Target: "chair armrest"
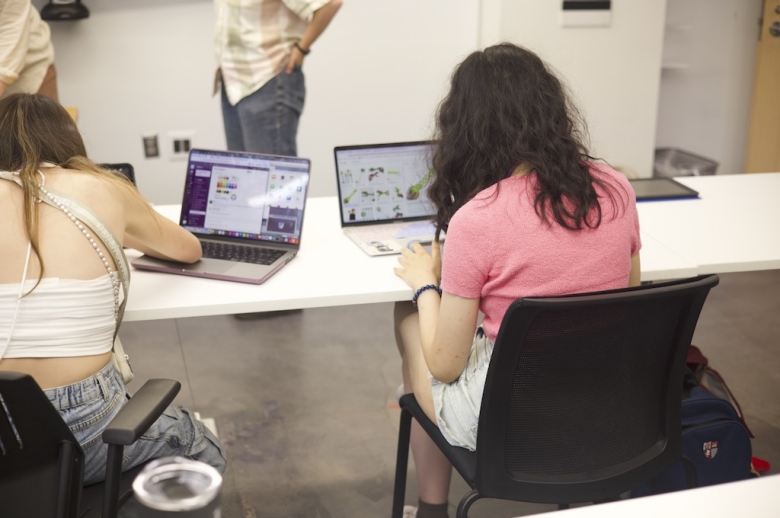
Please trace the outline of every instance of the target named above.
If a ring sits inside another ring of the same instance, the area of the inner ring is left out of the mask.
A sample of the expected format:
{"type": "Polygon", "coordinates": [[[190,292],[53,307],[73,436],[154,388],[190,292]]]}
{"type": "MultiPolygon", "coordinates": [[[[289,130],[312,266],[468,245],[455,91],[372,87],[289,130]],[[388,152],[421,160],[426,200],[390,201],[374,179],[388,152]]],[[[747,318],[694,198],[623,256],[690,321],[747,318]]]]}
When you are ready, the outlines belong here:
{"type": "Polygon", "coordinates": [[[151,379],[144,384],[130,399],[103,431],[102,436],[104,443],[124,446],[133,444],[141,435],[149,429],[179,392],[181,385],[178,381],[165,379],[151,379]]]}

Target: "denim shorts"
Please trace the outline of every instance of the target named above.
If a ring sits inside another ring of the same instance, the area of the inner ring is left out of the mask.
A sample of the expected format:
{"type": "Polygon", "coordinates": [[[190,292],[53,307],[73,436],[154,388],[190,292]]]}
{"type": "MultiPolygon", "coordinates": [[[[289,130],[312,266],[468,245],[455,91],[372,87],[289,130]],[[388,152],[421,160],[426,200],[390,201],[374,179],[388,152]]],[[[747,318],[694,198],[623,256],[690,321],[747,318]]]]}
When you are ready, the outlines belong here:
{"type": "MultiPolygon", "coordinates": [[[[93,376],[71,385],[44,390],[51,403],[60,413],[71,432],[84,450],[85,457],[84,470],[84,485],[104,481],[108,445],[102,442],[101,433],[130,398],[120,376],[110,362],[93,376]]],[[[168,406],[162,415],[137,442],[124,448],[123,471],[130,469],[151,459],[165,456],[178,455],[205,462],[224,473],[226,461],[220,441],[185,408],[168,406]]]]}
{"type": "Polygon", "coordinates": [[[482,397],[488,368],[493,349],[493,345],[480,326],[475,334],[469,358],[466,366],[458,379],[450,383],[443,383],[431,378],[433,400],[438,426],[442,434],[450,444],[475,451],[478,423],[482,397]]]}

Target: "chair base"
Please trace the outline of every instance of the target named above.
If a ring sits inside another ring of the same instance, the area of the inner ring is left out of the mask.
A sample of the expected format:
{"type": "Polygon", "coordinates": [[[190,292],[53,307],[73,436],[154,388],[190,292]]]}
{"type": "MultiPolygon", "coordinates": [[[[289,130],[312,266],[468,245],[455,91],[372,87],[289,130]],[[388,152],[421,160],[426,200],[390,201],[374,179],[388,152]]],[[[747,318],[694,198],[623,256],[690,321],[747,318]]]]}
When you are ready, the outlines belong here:
{"type": "MultiPolygon", "coordinates": [[[[102,513],[105,486],[105,482],[102,482],[83,487],[79,518],[100,518],[102,513]]],[[[122,473],[119,485],[119,497],[118,506],[120,509],[128,499],[133,496],[132,484],[136,476],[143,468],[145,463],[132,469],[122,473]]]]}

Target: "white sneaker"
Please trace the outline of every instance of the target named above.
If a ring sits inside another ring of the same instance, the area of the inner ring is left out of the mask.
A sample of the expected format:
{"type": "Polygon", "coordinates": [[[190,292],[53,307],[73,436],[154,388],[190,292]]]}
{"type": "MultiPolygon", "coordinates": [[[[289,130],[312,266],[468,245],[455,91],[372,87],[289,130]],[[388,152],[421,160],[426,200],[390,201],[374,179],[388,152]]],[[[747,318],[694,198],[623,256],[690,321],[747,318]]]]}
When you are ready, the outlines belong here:
{"type": "Polygon", "coordinates": [[[218,435],[216,425],[214,418],[202,418],[198,411],[193,412],[195,418],[198,420],[207,428],[214,434],[214,436],[218,438],[218,435]]]}
{"type": "MultiPolygon", "coordinates": [[[[403,509],[403,518],[415,518],[417,514],[417,508],[416,506],[406,505],[403,509]]],[[[403,385],[400,387],[403,388],[403,385]]]]}

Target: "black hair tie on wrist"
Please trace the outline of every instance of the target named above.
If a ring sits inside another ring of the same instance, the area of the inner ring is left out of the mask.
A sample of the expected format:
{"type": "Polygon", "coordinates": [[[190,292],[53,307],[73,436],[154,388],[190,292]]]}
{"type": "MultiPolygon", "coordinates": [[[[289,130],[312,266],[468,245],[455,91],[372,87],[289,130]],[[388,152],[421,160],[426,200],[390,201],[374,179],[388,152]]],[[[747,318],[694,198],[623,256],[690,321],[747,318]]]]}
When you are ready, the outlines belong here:
{"type": "Polygon", "coordinates": [[[311,49],[305,50],[300,46],[298,42],[294,42],[294,47],[300,51],[304,56],[308,55],[311,51],[311,49]]]}

